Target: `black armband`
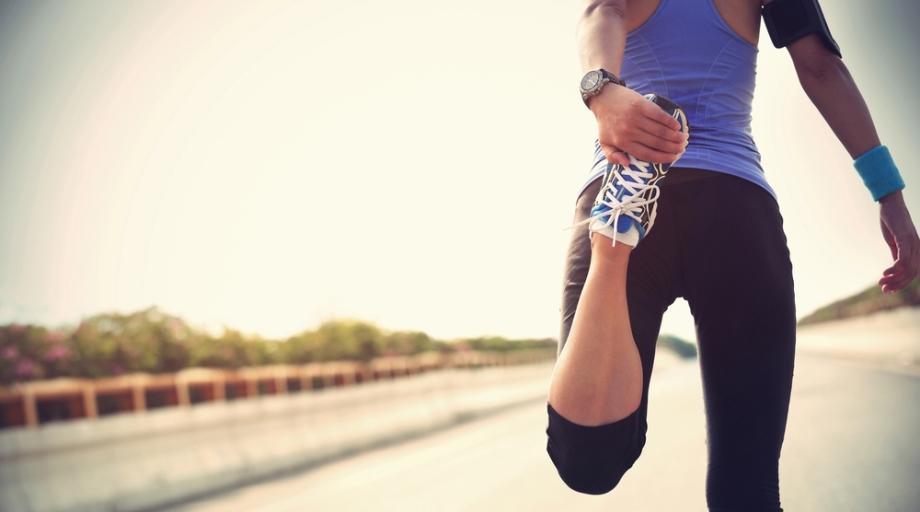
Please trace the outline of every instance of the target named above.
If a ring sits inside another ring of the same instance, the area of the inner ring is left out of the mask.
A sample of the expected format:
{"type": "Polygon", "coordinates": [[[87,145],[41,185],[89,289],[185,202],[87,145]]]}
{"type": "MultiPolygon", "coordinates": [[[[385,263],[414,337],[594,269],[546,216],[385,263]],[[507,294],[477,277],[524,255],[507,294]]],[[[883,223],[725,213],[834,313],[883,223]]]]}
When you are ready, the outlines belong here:
{"type": "Polygon", "coordinates": [[[776,48],[783,48],[809,34],[816,33],[820,36],[825,46],[838,57],[842,57],[839,47],[831,35],[818,0],[775,0],[764,7],[762,12],[764,21],[771,39],[776,48]]]}

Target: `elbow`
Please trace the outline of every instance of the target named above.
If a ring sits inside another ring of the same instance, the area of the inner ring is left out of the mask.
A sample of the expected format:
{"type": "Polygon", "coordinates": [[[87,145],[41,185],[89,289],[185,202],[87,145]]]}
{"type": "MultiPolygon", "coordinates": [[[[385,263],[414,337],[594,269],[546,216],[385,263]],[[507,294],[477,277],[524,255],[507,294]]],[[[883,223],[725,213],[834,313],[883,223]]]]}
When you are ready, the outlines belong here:
{"type": "Polygon", "coordinates": [[[608,18],[616,18],[626,20],[626,4],[625,0],[589,0],[582,16],[583,19],[588,19],[597,16],[608,18]]]}
{"type": "Polygon", "coordinates": [[[788,50],[791,56],[798,76],[803,87],[819,87],[823,85],[849,79],[850,75],[844,63],[838,56],[827,49],[817,34],[811,34],[790,44],[788,50]]]}
{"type": "Polygon", "coordinates": [[[827,56],[823,58],[813,60],[807,63],[797,66],[797,74],[802,85],[806,91],[821,89],[831,84],[837,84],[852,80],[848,70],[841,60],[828,52],[827,56]]]}

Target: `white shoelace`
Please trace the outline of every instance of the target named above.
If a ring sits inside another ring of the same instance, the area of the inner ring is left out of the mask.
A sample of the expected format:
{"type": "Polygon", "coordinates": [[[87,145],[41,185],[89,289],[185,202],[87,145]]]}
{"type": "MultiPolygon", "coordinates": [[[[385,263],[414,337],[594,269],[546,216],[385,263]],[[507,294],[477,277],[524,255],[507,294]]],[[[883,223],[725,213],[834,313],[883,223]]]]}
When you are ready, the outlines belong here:
{"type": "Polygon", "coordinates": [[[656,201],[660,193],[659,187],[655,184],[650,185],[645,181],[655,177],[654,173],[649,171],[650,163],[638,160],[629,154],[631,167],[616,166],[621,170],[613,169],[614,177],[606,183],[603,198],[600,202],[611,210],[576,223],[572,228],[595,220],[599,217],[608,216],[607,220],[603,222],[603,227],[609,227],[615,225],[620,215],[625,215],[641,223],[642,207],[656,201]],[[614,196],[617,183],[628,192],[622,201],[614,196]],[[648,198],[643,197],[644,193],[651,189],[652,191],[648,198]],[[624,176],[630,177],[633,181],[625,180],[624,176]]]}

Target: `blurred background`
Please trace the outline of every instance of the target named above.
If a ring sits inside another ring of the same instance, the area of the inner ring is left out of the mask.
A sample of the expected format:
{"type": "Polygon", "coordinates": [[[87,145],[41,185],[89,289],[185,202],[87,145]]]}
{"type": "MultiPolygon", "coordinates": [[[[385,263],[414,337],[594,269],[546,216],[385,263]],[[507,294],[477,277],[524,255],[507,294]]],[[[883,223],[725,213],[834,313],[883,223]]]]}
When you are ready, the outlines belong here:
{"type": "MultiPolygon", "coordinates": [[[[107,367],[75,373],[87,377],[179,371],[188,365],[235,369],[246,366],[373,360],[429,352],[455,357],[445,367],[497,367],[503,383],[542,382],[550,366],[538,363],[557,337],[561,263],[575,198],[593,155],[594,125],[575,88],[581,75],[573,45],[577,0],[440,3],[416,0],[112,2],[0,1],[0,319],[7,341],[0,356],[4,384],[62,375],[79,366],[81,339],[100,350],[107,367]],[[544,377],[522,376],[515,360],[469,360],[471,353],[508,354],[513,347],[529,349],[544,377]],[[11,348],[28,324],[47,349],[30,367],[11,348]],[[129,354],[139,332],[154,344],[171,340],[147,360],[129,354]]],[[[871,287],[892,260],[879,232],[877,211],[846,154],[801,90],[786,52],[772,48],[763,32],[753,130],[767,175],[779,198],[794,266],[799,316],[871,287]]],[[[920,129],[910,116],[918,110],[920,4],[910,0],[839,0],[823,6],[833,34],[909,187],[903,193],[915,217],[920,211],[920,173],[912,162],[920,129]]],[[[241,376],[241,397],[324,385],[376,379],[373,368],[241,376]]],[[[694,341],[693,321],[682,300],[667,313],[662,330],[678,340],[694,341]]],[[[498,401],[456,402],[451,415],[485,414],[536,395],[521,391],[498,401]]],[[[916,341],[917,323],[899,317],[880,325],[898,325],[897,340],[916,341]]],[[[144,399],[149,403],[195,403],[189,375],[185,392],[144,399]]],[[[404,362],[388,376],[410,375],[425,364],[404,362]]],[[[900,342],[886,345],[886,357],[914,353],[900,342]]],[[[9,458],[29,440],[6,437],[9,458]]]]}
{"type": "MultiPolygon", "coordinates": [[[[577,1],[438,3],[404,0],[342,2],[3,2],[0,20],[0,322],[76,323],[84,316],[111,311],[129,312],[155,305],[202,327],[226,326],[269,337],[284,337],[332,318],[355,317],[393,329],[420,330],[439,338],[490,335],[543,338],[556,336],[562,254],[576,191],[589,170],[595,128],[575,89],[581,74],[573,48],[577,1]]],[[[794,262],[800,315],[876,282],[891,258],[879,235],[877,213],[845,153],[798,86],[789,58],[764,40],[761,47],[753,130],[767,173],[781,203],[794,262]]],[[[893,0],[869,3],[850,0],[825,9],[847,63],[868,100],[883,141],[889,145],[909,184],[920,178],[912,162],[919,127],[911,118],[920,101],[912,91],[919,76],[916,2],[893,0]]],[[[677,305],[663,330],[691,339],[694,331],[685,308],[677,305]]],[[[920,195],[909,185],[904,195],[916,212],[920,195]]]]}

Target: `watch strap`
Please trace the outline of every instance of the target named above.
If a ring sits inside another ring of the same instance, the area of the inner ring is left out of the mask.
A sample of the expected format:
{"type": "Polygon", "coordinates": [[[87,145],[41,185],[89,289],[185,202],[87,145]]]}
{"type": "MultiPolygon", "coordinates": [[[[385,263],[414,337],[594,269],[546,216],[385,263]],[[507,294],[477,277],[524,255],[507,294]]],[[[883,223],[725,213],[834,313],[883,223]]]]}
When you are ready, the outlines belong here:
{"type": "Polygon", "coordinates": [[[625,87],[626,85],[625,81],[621,79],[612,73],[602,68],[599,69],[602,76],[608,81],[615,84],[620,86],[625,87]]]}

